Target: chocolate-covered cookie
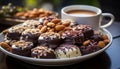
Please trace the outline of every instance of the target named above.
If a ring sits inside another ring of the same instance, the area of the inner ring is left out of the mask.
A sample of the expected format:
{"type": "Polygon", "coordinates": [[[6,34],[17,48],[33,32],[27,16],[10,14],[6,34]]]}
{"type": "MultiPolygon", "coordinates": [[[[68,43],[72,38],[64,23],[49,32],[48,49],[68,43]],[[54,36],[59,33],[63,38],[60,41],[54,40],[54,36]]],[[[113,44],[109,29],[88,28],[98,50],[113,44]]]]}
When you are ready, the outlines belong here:
{"type": "Polygon", "coordinates": [[[21,36],[21,40],[33,42],[35,45],[37,42],[38,38],[40,35],[40,30],[38,29],[26,29],[22,34],[21,36]]]}
{"type": "Polygon", "coordinates": [[[24,27],[20,25],[21,26],[15,26],[9,29],[8,28],[8,32],[6,36],[5,37],[6,39],[11,40],[19,40],[22,32],[26,29],[28,28],[26,27],[24,27]]]}
{"type": "Polygon", "coordinates": [[[82,32],[81,31],[73,30],[69,30],[65,31],[62,35],[62,36],[64,39],[64,43],[73,44],[81,44],[84,40],[84,36],[82,32]]]}
{"type": "Polygon", "coordinates": [[[41,34],[38,39],[38,44],[40,45],[44,45],[49,47],[53,49],[54,49],[62,43],[62,37],[61,39],[60,34],[53,32],[48,32],[41,34]]]}
{"type": "Polygon", "coordinates": [[[31,42],[19,41],[15,41],[17,42],[13,42],[11,45],[12,51],[12,53],[24,56],[30,56],[31,54],[31,50],[33,47],[33,43],[31,42]]]}
{"type": "Polygon", "coordinates": [[[83,33],[85,38],[87,39],[94,35],[94,29],[93,31],[92,27],[89,26],[91,25],[77,25],[72,28],[75,30],[82,31],[82,33],[83,33]]]}
{"type": "Polygon", "coordinates": [[[75,45],[67,44],[62,44],[61,46],[60,44],[60,48],[59,46],[55,51],[57,58],[61,58],[59,59],[64,58],[70,58],[74,57],[81,56],[81,52],[79,48],[75,45]]]}
{"type": "Polygon", "coordinates": [[[33,58],[41,58],[48,59],[52,59],[56,58],[55,54],[53,49],[49,48],[46,46],[38,46],[34,48],[30,51],[32,52],[31,55],[33,58]]]}
{"type": "Polygon", "coordinates": [[[101,49],[98,45],[98,42],[94,40],[87,40],[82,44],[84,45],[80,46],[81,53],[84,55],[87,54],[94,52],[95,52],[101,49]]]}

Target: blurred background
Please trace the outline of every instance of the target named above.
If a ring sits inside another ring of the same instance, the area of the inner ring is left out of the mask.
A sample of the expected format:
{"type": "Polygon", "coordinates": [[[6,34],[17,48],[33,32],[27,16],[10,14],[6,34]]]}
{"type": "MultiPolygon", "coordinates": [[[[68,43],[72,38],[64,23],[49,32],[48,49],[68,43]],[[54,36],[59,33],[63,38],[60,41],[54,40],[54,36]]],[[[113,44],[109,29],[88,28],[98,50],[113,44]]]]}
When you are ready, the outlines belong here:
{"type": "Polygon", "coordinates": [[[55,11],[59,13],[60,13],[61,8],[69,5],[80,4],[90,5],[95,6],[101,8],[103,12],[107,12],[111,13],[115,16],[115,20],[118,21],[120,21],[120,17],[119,19],[120,15],[119,11],[120,13],[120,10],[119,5],[120,7],[120,5],[118,1],[116,0],[0,0],[0,7],[4,5],[8,5],[8,3],[10,3],[14,6],[20,6],[26,9],[41,8],[41,7],[49,10],[55,11]]]}

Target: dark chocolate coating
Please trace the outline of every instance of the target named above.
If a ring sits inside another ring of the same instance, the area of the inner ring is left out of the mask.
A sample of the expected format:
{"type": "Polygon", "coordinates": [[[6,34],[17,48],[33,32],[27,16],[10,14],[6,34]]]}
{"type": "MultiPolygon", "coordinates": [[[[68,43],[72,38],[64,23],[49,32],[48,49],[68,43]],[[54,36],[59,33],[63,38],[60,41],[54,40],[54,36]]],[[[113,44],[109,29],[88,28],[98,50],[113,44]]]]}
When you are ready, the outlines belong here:
{"type": "Polygon", "coordinates": [[[12,49],[12,53],[17,54],[23,56],[25,56],[30,57],[31,55],[31,51],[29,51],[33,48],[27,48],[23,50],[22,50],[19,48],[15,49],[12,49]]]}
{"type": "Polygon", "coordinates": [[[40,45],[44,45],[49,47],[53,49],[54,49],[59,46],[62,42],[63,40],[58,38],[52,39],[51,40],[48,36],[48,38],[42,39],[44,40],[38,39],[38,44],[40,45]]]}
{"type": "Polygon", "coordinates": [[[42,34],[41,34],[38,39],[38,45],[48,46],[50,48],[54,49],[60,45],[63,41],[63,40],[60,36],[60,34],[53,32],[47,32],[42,34]]]}
{"type": "Polygon", "coordinates": [[[101,49],[101,48],[96,45],[92,46],[81,46],[80,48],[82,55],[88,54],[94,52],[95,52],[101,49]]]}
{"type": "Polygon", "coordinates": [[[29,41],[34,43],[35,45],[37,43],[38,39],[38,38],[40,34],[34,34],[29,33],[21,35],[21,40],[29,41]]]}
{"type": "Polygon", "coordinates": [[[45,46],[38,46],[34,48],[30,51],[32,51],[31,56],[35,58],[41,58],[48,59],[52,59],[56,58],[55,53],[54,55],[54,50],[51,49],[45,46]]]}
{"type": "Polygon", "coordinates": [[[17,32],[11,32],[7,34],[7,39],[15,40],[19,40],[21,35],[21,33],[17,32]]]}
{"type": "Polygon", "coordinates": [[[88,25],[79,25],[72,27],[75,29],[73,30],[81,31],[84,35],[85,39],[89,39],[90,37],[94,35],[94,30],[88,25]]]}
{"type": "Polygon", "coordinates": [[[93,34],[95,35],[91,36],[91,40],[92,38],[93,40],[99,42],[97,41],[102,41],[103,40],[102,35],[98,34],[93,34]]]}
{"type": "Polygon", "coordinates": [[[81,44],[84,40],[84,36],[80,31],[72,30],[68,30],[70,31],[66,31],[63,33],[63,37],[65,37],[64,42],[64,43],[73,44],[81,44]]]}
{"type": "MultiPolygon", "coordinates": [[[[16,45],[16,48],[12,48],[12,53],[24,56],[26,56],[30,57],[31,55],[31,50],[33,47],[33,43],[31,42],[28,44],[26,44],[26,48],[25,46],[23,50],[22,47],[21,47],[18,45],[16,45]]],[[[14,46],[14,43],[13,44],[14,46]]]]}
{"type": "Polygon", "coordinates": [[[83,31],[83,33],[85,37],[85,38],[89,38],[94,35],[94,31],[91,29],[87,29],[83,31]]]}

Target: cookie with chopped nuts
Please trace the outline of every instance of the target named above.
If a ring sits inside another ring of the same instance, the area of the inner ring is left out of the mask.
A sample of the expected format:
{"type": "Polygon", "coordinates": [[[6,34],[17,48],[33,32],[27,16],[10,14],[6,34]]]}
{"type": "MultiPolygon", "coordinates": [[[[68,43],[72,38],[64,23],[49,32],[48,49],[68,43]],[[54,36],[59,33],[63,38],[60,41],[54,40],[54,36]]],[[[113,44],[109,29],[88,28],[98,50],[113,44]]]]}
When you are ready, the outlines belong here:
{"type": "Polygon", "coordinates": [[[37,43],[38,37],[39,37],[41,33],[39,29],[27,29],[23,32],[22,33],[20,40],[21,38],[21,40],[33,42],[35,45],[37,43]]]}
{"type": "Polygon", "coordinates": [[[39,58],[42,59],[40,58],[47,59],[55,59],[56,57],[56,56],[53,49],[49,48],[46,46],[38,46],[34,48],[31,50],[31,57],[35,58],[39,58]]]}
{"type": "Polygon", "coordinates": [[[32,42],[22,41],[15,41],[17,42],[13,42],[11,45],[12,51],[12,53],[19,55],[26,56],[30,56],[31,54],[31,49],[34,47],[32,42]]]}
{"type": "Polygon", "coordinates": [[[83,33],[85,38],[88,39],[92,36],[94,35],[94,31],[90,25],[84,25],[80,24],[82,25],[77,25],[72,28],[75,30],[82,31],[82,33],[83,33]]]}
{"type": "Polygon", "coordinates": [[[16,26],[12,27],[9,29],[8,30],[7,34],[5,36],[5,40],[19,40],[21,35],[23,31],[27,29],[27,27],[24,27],[20,25],[21,26],[16,26]]]}
{"type": "Polygon", "coordinates": [[[84,37],[83,33],[79,32],[81,31],[72,30],[69,30],[65,31],[62,35],[62,36],[64,39],[64,43],[73,44],[82,44],[83,40],[84,42],[84,37]]]}
{"type": "Polygon", "coordinates": [[[55,48],[61,44],[63,42],[61,37],[60,34],[53,32],[47,32],[42,34],[41,34],[38,39],[38,44],[40,45],[44,45],[54,49],[55,48]]]}

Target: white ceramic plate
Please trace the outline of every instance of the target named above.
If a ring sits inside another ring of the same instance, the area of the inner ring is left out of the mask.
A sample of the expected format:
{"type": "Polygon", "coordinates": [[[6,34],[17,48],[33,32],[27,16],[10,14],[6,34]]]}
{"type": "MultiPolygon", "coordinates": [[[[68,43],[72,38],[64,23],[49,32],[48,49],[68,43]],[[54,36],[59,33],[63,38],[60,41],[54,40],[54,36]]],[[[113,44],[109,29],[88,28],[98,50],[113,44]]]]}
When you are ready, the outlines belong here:
{"type": "MultiPolygon", "coordinates": [[[[93,57],[101,53],[107,49],[110,45],[112,42],[112,37],[111,33],[107,30],[103,28],[101,29],[102,33],[107,34],[110,41],[110,43],[108,45],[101,49],[95,52],[85,55],[71,58],[57,59],[40,59],[28,57],[26,57],[18,55],[12,53],[7,51],[0,46],[0,50],[7,55],[9,55],[10,56],[18,59],[31,64],[37,65],[52,66],[59,66],[68,65],[80,62],[93,57]]],[[[0,39],[3,39],[5,37],[1,34],[3,33],[0,34],[0,39]]]]}

